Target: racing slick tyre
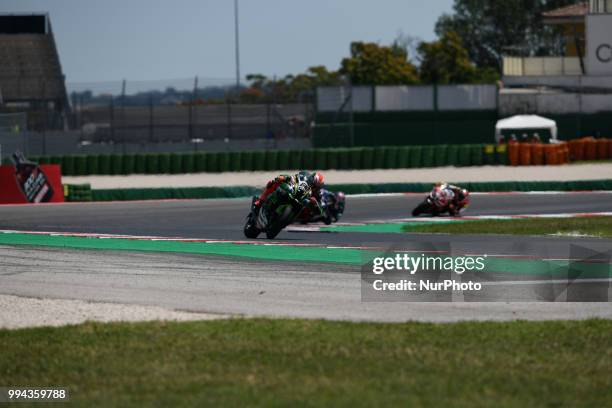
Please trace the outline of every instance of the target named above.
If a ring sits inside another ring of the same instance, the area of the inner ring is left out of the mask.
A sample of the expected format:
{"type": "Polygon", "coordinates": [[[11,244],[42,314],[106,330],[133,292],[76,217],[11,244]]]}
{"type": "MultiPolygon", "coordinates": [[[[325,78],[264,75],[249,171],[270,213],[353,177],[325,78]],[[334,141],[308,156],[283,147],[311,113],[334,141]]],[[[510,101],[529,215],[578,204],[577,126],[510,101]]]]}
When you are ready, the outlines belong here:
{"type": "Polygon", "coordinates": [[[259,229],[254,225],[250,217],[245,225],[244,230],[244,235],[248,238],[253,239],[257,238],[260,233],[259,229]]]}
{"type": "Polygon", "coordinates": [[[412,216],[418,216],[429,211],[430,207],[429,203],[428,203],[425,201],[421,203],[412,211],[412,216]]]}
{"type": "Polygon", "coordinates": [[[276,217],[269,225],[266,231],[266,237],[269,239],[273,239],[279,234],[281,230],[289,224],[289,221],[292,210],[291,207],[287,207],[282,214],[276,217]]]}

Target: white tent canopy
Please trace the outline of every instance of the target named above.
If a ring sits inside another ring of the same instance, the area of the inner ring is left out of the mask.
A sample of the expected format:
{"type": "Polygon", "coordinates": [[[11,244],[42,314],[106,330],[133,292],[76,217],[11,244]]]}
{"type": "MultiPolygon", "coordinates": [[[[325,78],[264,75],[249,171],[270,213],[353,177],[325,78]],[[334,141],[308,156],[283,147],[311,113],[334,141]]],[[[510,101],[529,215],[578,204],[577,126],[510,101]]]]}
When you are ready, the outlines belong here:
{"type": "Polygon", "coordinates": [[[496,124],[495,138],[498,143],[501,138],[501,131],[507,129],[546,129],[550,130],[551,138],[551,142],[555,142],[557,139],[557,126],[555,121],[536,115],[516,115],[511,117],[499,120],[496,124]]]}

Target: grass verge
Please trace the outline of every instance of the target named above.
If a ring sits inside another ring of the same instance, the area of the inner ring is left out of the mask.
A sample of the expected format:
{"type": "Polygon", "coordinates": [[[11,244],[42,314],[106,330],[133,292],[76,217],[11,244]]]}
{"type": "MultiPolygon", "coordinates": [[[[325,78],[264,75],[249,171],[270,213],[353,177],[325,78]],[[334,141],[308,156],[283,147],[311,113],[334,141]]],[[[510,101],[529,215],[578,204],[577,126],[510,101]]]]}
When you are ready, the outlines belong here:
{"type": "Polygon", "coordinates": [[[482,220],[453,223],[442,223],[404,226],[404,231],[413,232],[467,234],[505,234],[528,235],[548,235],[555,234],[573,236],[578,236],[582,235],[602,237],[612,237],[612,216],[595,216],[593,217],[555,218],[537,218],[502,220],[482,220]]]}
{"type": "Polygon", "coordinates": [[[530,322],[471,322],[451,324],[408,323],[402,324],[378,324],[299,320],[233,319],[205,322],[95,323],[59,328],[40,328],[0,331],[2,354],[0,361],[0,385],[60,385],[70,387],[71,406],[161,406],[244,405],[381,406],[610,406],[612,402],[612,350],[610,346],[611,320],[530,322]]]}

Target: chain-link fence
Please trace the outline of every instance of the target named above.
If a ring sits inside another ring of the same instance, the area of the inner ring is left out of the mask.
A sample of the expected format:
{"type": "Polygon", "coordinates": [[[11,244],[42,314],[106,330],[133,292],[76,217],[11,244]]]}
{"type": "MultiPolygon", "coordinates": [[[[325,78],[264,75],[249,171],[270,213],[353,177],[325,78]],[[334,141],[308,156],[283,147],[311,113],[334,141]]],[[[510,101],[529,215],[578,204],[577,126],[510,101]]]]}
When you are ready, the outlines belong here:
{"type": "Polygon", "coordinates": [[[232,80],[201,80],[196,78],[189,80],[100,82],[67,84],[72,107],[71,127],[80,131],[82,141],[94,143],[141,143],[178,142],[206,140],[225,140],[302,138],[309,136],[313,112],[312,105],[308,100],[278,101],[274,93],[245,86],[239,89],[229,84],[232,80]]]}

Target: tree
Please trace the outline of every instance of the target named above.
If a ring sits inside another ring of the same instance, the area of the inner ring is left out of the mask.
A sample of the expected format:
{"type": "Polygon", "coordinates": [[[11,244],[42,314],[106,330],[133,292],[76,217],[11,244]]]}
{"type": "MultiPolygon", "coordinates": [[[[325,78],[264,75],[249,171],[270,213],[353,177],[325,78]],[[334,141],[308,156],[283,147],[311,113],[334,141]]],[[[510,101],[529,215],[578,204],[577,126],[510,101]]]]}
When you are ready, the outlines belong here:
{"type": "Polygon", "coordinates": [[[375,43],[352,42],[351,47],[351,57],[342,59],[340,73],[349,77],[353,85],[390,85],[413,84],[418,83],[418,75],[416,67],[408,61],[408,56],[405,50],[400,47],[386,46],[381,46],[375,43]]]}
{"type": "Polygon", "coordinates": [[[559,52],[559,42],[555,40],[557,32],[556,28],[543,25],[541,13],[545,11],[576,3],[575,0],[455,0],[452,15],[445,14],[441,16],[436,23],[436,32],[439,37],[443,36],[445,32],[454,32],[458,34],[467,50],[470,58],[479,68],[492,67],[499,70],[501,66],[501,58],[503,53],[511,50],[522,55],[553,55],[559,52]]]}
{"type": "Polygon", "coordinates": [[[452,83],[468,83],[472,81],[475,76],[476,69],[471,62],[467,51],[463,46],[459,37],[456,33],[448,31],[437,41],[429,42],[422,42],[418,47],[419,54],[421,55],[420,76],[422,82],[427,83],[439,83],[443,84],[452,83]]]}
{"type": "Polygon", "coordinates": [[[470,60],[468,52],[464,47],[460,38],[456,33],[449,31],[444,33],[439,40],[431,42],[421,42],[418,47],[421,63],[419,70],[420,80],[425,83],[438,83],[442,84],[453,83],[465,83],[486,82],[491,83],[498,79],[495,71],[491,72],[491,69],[478,69],[470,60]]]}

